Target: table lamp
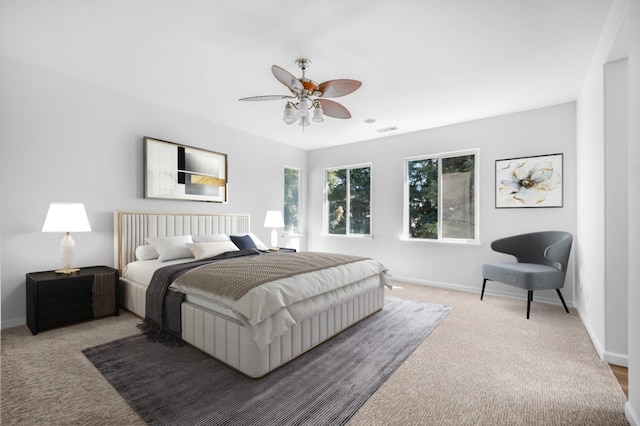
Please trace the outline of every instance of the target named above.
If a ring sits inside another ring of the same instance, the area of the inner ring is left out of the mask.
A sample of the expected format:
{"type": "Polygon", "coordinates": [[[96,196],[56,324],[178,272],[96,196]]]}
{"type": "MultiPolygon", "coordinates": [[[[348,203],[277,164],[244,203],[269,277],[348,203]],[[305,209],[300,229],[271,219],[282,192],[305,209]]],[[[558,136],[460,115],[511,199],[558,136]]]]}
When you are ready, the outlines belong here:
{"type": "Polygon", "coordinates": [[[277,248],[278,244],[278,237],[277,233],[276,228],[284,228],[284,223],[283,216],[281,211],[267,211],[263,227],[272,227],[271,238],[271,248],[273,249],[277,248]]]}
{"type": "Polygon", "coordinates": [[[71,268],[75,243],[69,234],[72,232],[87,232],[91,231],[90,226],[83,203],[61,203],[51,202],[44,224],[42,228],[42,232],[61,232],[65,233],[60,245],[61,255],[64,266],[63,269],[54,271],[57,273],[70,274],[79,271],[79,268],[71,268]]]}

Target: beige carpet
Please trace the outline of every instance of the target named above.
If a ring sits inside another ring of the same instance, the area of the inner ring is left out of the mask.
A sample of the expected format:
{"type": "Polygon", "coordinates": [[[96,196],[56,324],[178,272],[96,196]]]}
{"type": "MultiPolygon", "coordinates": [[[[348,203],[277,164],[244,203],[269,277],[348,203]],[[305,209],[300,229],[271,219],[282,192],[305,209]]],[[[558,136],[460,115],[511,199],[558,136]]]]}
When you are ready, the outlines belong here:
{"type": "MultiPolygon", "coordinates": [[[[526,301],[485,295],[484,302],[475,294],[397,282],[392,295],[448,305],[455,308],[440,325],[356,414],[348,425],[627,425],[624,415],[624,395],[607,364],[599,359],[576,313],[565,314],[561,306],[533,303],[530,321],[525,320],[526,301]]],[[[32,336],[26,327],[3,330],[1,334],[1,400],[0,421],[2,425],[135,425],[144,423],[81,353],[82,349],[137,333],[138,318],[123,310],[121,315],[48,331],[32,336]]]]}

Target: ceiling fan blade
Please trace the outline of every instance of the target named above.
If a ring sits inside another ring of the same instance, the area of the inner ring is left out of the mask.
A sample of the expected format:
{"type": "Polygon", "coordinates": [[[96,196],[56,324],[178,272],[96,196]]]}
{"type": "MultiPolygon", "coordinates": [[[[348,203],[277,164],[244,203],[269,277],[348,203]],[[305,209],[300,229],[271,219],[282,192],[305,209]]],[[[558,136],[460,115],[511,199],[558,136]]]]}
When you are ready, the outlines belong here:
{"type": "Polygon", "coordinates": [[[316,90],[320,92],[322,97],[327,97],[331,98],[344,96],[353,92],[359,88],[362,84],[360,81],[348,79],[339,79],[335,80],[330,80],[319,84],[316,90]]]}
{"type": "Polygon", "coordinates": [[[336,102],[325,99],[315,99],[321,104],[323,111],[324,115],[335,118],[343,119],[347,119],[351,118],[351,114],[345,107],[340,104],[336,102]]]}
{"type": "Polygon", "coordinates": [[[268,101],[275,100],[288,99],[295,98],[295,96],[283,95],[265,95],[263,96],[257,96],[242,98],[238,100],[241,101],[268,101]]]}
{"type": "Polygon", "coordinates": [[[272,72],[276,79],[295,93],[300,93],[304,88],[301,82],[293,75],[287,71],[280,67],[273,65],[272,68],[272,72]]]}

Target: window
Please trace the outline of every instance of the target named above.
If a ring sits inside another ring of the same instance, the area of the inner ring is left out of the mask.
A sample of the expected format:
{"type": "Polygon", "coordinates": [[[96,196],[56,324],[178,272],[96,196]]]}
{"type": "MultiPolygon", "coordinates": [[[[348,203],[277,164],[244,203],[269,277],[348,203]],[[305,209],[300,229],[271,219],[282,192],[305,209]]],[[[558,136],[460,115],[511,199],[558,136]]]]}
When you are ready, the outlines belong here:
{"type": "Polygon", "coordinates": [[[300,221],[299,217],[301,210],[301,170],[292,168],[284,168],[284,219],[285,229],[295,233],[301,232],[300,221]]]}
{"type": "Polygon", "coordinates": [[[370,187],[371,165],[326,169],[325,231],[329,234],[342,235],[370,235],[371,231],[370,200],[370,187]]]}
{"type": "Polygon", "coordinates": [[[439,154],[406,159],[405,170],[405,211],[404,232],[407,238],[455,242],[476,242],[478,238],[478,223],[477,188],[478,172],[477,163],[478,149],[460,152],[439,154]]]}

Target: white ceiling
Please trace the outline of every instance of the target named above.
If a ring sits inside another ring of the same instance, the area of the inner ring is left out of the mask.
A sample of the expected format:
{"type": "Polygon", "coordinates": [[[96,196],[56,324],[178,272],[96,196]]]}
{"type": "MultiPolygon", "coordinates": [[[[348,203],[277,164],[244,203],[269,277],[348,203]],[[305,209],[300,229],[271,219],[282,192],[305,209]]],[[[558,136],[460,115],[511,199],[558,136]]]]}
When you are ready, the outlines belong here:
{"type": "Polygon", "coordinates": [[[0,55],[38,66],[266,138],[307,149],[312,149],[365,140],[572,101],[576,99],[612,0],[369,0],[365,1],[247,0],[223,1],[197,0],[0,0],[0,55]],[[312,60],[307,76],[318,82],[345,77],[364,82],[360,90],[336,100],[352,112],[351,120],[331,119],[304,129],[296,124],[289,126],[281,121],[285,101],[257,102],[237,102],[242,97],[290,93],[270,72],[274,63],[299,76],[295,61],[302,56],[312,60]],[[397,127],[396,131],[380,134],[377,129],[397,127]],[[371,117],[376,123],[363,122],[371,117]]]}

